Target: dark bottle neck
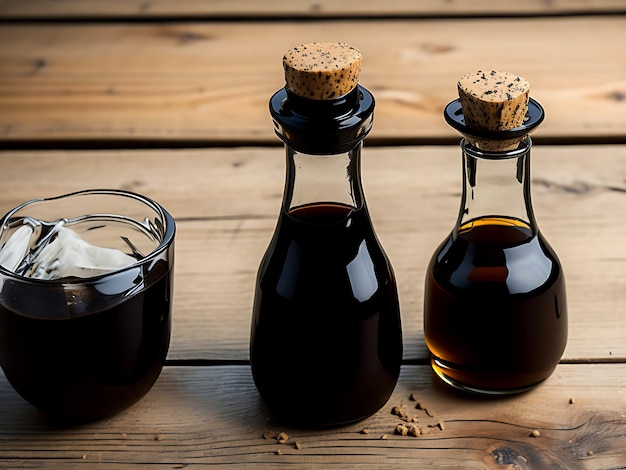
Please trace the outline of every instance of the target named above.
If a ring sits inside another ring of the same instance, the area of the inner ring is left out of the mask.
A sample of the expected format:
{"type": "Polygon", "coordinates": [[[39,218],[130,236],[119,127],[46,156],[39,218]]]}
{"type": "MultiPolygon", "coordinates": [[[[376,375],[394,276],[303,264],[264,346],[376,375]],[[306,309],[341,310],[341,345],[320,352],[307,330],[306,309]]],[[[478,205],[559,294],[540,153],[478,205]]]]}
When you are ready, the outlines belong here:
{"type": "Polygon", "coordinates": [[[532,208],[530,184],[530,150],[532,145],[530,137],[526,136],[516,149],[499,152],[491,152],[480,150],[464,138],[461,143],[463,159],[463,175],[464,183],[460,211],[455,230],[457,234],[471,229],[476,222],[496,224],[515,224],[531,230],[533,234],[538,231],[532,208]]]}
{"type": "Polygon", "coordinates": [[[283,201],[283,209],[289,211],[295,208],[311,204],[338,204],[358,209],[365,205],[360,174],[360,160],[362,141],[370,131],[373,123],[374,99],[371,93],[359,85],[347,94],[331,100],[313,100],[299,96],[284,88],[278,91],[270,100],[270,109],[276,133],[285,144],[287,161],[286,180],[283,201]]]}

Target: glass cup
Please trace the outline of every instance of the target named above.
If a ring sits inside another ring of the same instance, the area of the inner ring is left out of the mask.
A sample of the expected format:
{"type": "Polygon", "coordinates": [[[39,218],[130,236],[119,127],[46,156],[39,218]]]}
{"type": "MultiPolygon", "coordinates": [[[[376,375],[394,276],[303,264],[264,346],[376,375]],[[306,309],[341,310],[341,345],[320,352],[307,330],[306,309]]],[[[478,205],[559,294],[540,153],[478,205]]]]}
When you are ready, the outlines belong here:
{"type": "Polygon", "coordinates": [[[86,190],[57,197],[28,201],[13,209],[0,220],[0,364],[9,382],[21,396],[38,408],[57,416],[92,419],[114,415],[138,401],[150,390],[160,373],[168,351],[170,338],[175,222],[171,215],[157,203],[138,194],[117,190],[86,190]]]}

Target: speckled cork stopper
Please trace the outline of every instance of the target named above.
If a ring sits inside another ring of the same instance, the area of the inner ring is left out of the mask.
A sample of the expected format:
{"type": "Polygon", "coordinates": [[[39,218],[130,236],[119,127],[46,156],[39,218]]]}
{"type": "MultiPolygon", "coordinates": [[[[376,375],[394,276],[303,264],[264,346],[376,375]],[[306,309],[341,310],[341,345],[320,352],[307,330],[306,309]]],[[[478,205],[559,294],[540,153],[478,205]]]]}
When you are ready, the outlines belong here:
{"type": "Polygon", "coordinates": [[[300,45],[289,50],[282,59],[285,72],[286,85],[289,90],[302,97],[318,100],[324,100],[336,98],[345,94],[357,87],[362,60],[361,52],[346,43],[312,43],[300,45]]]}
{"type": "MultiPolygon", "coordinates": [[[[527,112],[530,89],[529,83],[524,79],[508,72],[492,71],[479,71],[474,73],[467,74],[459,79],[457,86],[466,126],[474,129],[499,131],[513,129],[522,125],[527,112]]],[[[479,148],[491,151],[502,151],[516,148],[522,138],[498,141],[494,140],[480,140],[468,137],[473,144],[479,148]]]]}

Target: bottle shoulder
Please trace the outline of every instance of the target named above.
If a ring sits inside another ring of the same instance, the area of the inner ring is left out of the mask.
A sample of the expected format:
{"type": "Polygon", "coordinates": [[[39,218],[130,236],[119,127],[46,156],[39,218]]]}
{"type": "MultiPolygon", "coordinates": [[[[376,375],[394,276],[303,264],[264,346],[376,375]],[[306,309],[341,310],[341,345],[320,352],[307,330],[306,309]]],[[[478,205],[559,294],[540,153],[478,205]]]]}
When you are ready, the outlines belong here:
{"type": "Polygon", "coordinates": [[[344,214],[336,207],[330,208],[299,209],[290,213],[281,213],[274,236],[261,265],[258,282],[261,287],[270,290],[276,290],[283,298],[292,298],[305,291],[316,292],[316,296],[328,295],[329,291],[337,295],[349,295],[362,302],[372,297],[384,286],[395,285],[395,281],[390,264],[373,230],[365,209],[348,210],[346,205],[344,214]]]}
{"type": "Polygon", "coordinates": [[[552,285],[557,282],[561,282],[562,269],[557,255],[543,236],[538,230],[530,231],[514,225],[504,226],[484,225],[469,231],[473,233],[452,233],[440,246],[433,256],[429,269],[437,282],[450,288],[470,292],[481,292],[487,289],[494,294],[526,294],[552,285]]]}

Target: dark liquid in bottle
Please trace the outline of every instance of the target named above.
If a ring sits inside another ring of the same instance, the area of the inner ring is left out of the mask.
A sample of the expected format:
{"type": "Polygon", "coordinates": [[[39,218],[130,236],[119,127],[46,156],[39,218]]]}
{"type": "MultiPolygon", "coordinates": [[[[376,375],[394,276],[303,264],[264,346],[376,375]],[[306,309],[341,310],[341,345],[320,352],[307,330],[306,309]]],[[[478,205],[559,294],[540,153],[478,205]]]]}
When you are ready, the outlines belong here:
{"type": "Polygon", "coordinates": [[[548,377],[559,361],[566,344],[567,334],[567,317],[564,280],[558,258],[539,233],[534,235],[526,224],[515,219],[499,218],[485,218],[471,221],[460,228],[456,239],[452,236],[442,244],[431,260],[426,281],[424,320],[426,342],[432,354],[432,365],[437,374],[446,381],[460,388],[490,393],[511,393],[532,387],[548,377]]]}
{"type": "MultiPolygon", "coordinates": [[[[130,406],[145,395],[159,376],[168,350],[170,335],[171,272],[157,263],[149,276],[161,277],[146,289],[112,308],[76,318],[58,319],[45,318],[45,311],[40,317],[24,316],[0,305],[0,359],[7,379],[24,398],[41,409],[59,417],[80,418],[98,418],[112,415],[130,406]]],[[[50,289],[50,295],[58,295],[61,289],[50,289]]],[[[47,304],[46,299],[40,299],[42,307],[47,304]]]]}
{"type": "Polygon", "coordinates": [[[355,421],[373,414],[387,401],[395,386],[399,374],[402,355],[402,340],[399,308],[394,277],[389,264],[372,230],[366,210],[337,204],[313,204],[299,207],[280,216],[277,231],[260,268],[257,284],[252,328],[251,361],[254,379],[261,395],[273,411],[283,419],[314,425],[329,425],[355,421]]]}

